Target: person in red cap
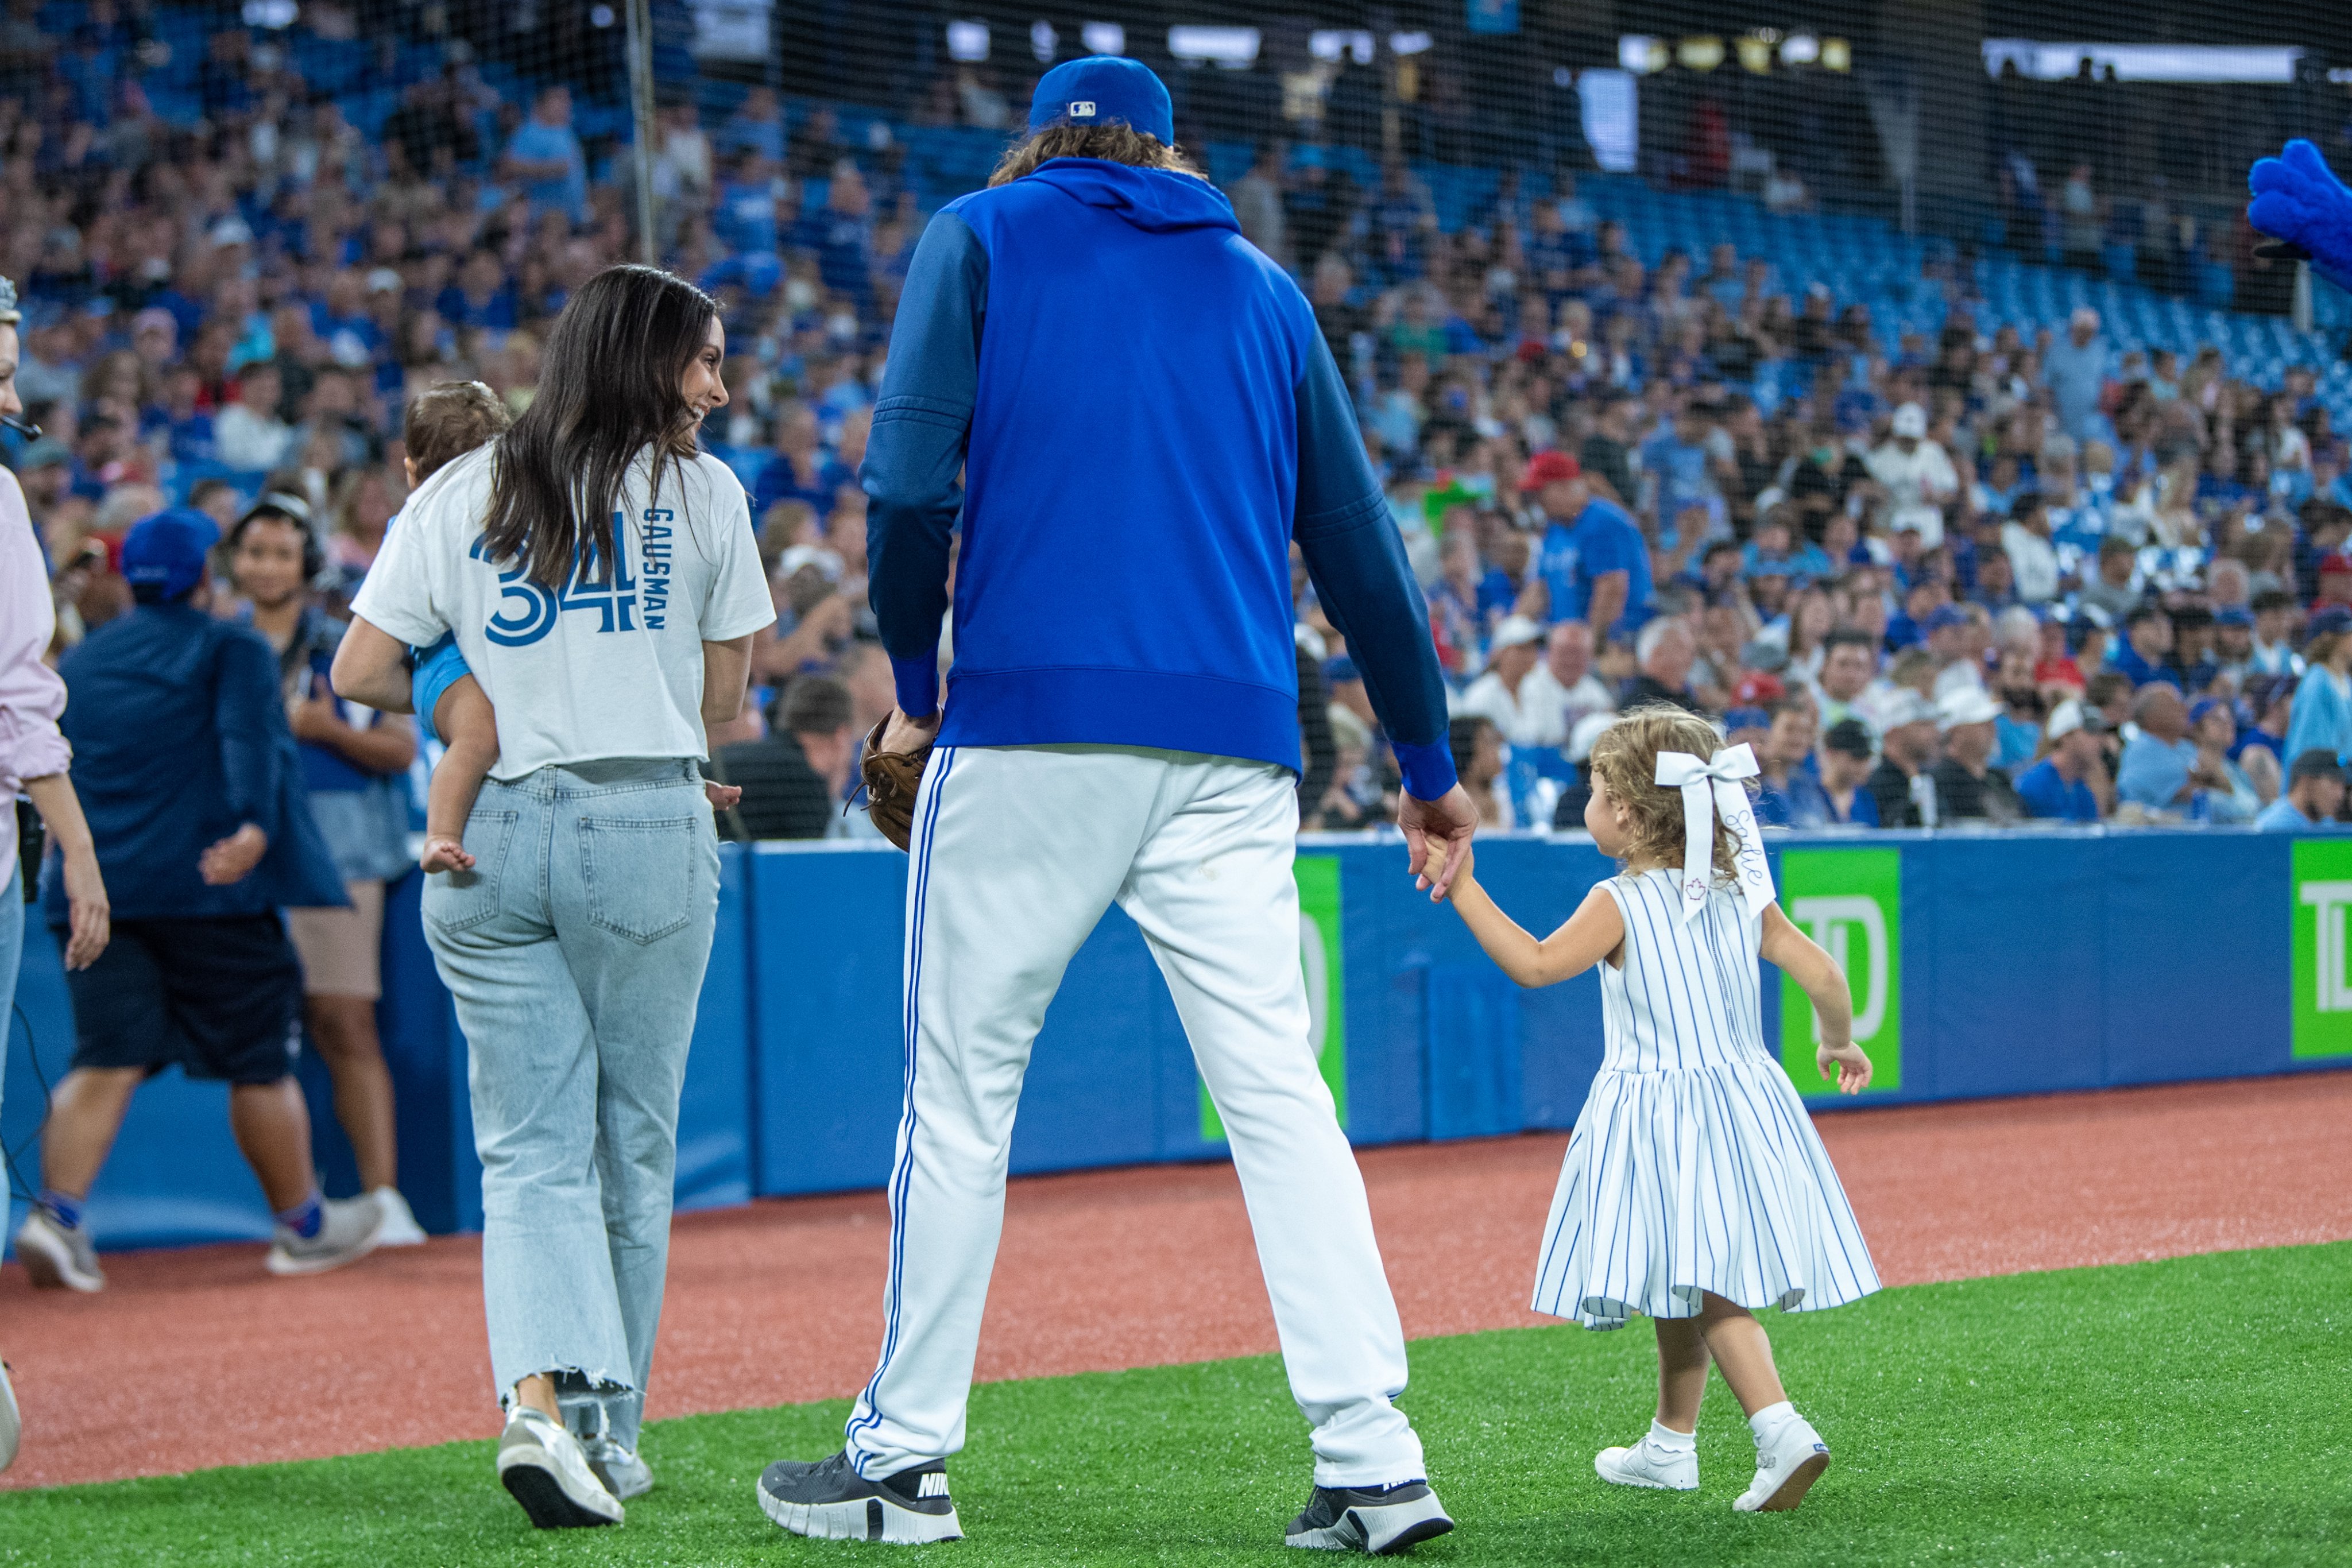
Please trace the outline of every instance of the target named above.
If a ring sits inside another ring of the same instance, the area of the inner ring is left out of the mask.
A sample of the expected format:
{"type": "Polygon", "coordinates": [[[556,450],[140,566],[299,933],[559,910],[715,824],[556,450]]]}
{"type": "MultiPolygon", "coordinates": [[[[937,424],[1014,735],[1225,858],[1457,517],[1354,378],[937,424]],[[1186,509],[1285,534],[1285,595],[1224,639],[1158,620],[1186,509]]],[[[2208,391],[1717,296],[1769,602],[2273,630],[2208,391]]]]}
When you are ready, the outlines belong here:
{"type": "Polygon", "coordinates": [[[1618,505],[1594,494],[1573,456],[1554,450],[1537,454],[1524,470],[1519,487],[1542,509],[1546,524],[1536,570],[1548,593],[1549,621],[1577,620],[1590,622],[1598,639],[1631,638],[1649,618],[1653,580],[1647,544],[1635,520],[1618,505]]]}

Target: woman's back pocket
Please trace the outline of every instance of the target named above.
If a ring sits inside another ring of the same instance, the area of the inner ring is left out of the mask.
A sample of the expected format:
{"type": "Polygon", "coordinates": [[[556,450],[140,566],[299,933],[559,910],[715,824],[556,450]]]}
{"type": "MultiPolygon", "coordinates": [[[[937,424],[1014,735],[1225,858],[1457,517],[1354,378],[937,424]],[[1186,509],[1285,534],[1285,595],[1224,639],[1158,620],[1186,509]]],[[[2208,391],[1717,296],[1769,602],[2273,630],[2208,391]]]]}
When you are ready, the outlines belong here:
{"type": "Polygon", "coordinates": [[[711,832],[709,816],[657,820],[582,816],[576,820],[581,867],[589,918],[597,926],[639,944],[650,944],[682,929],[689,923],[707,851],[703,841],[711,832]]]}

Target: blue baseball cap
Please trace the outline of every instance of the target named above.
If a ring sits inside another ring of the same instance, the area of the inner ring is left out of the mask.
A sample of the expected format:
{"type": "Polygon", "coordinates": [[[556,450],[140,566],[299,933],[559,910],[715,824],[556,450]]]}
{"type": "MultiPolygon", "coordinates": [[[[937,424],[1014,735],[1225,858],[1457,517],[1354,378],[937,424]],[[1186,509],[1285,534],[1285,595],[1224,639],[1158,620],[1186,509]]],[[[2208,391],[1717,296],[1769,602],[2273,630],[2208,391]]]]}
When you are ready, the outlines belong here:
{"type": "Polygon", "coordinates": [[[1922,629],[1930,633],[1951,627],[1967,624],[1969,618],[1963,611],[1953,605],[1947,604],[1937,607],[1927,618],[1922,629]]]}
{"type": "Polygon", "coordinates": [[[2227,605],[2217,609],[2213,614],[2214,625],[2250,628],[2253,625],[2253,618],[2248,607],[2238,605],[2227,605]]]}
{"type": "Polygon", "coordinates": [[[143,601],[169,601],[184,597],[203,580],[207,553],[220,539],[219,527],[208,514],[191,508],[178,507],[156,513],[133,525],[125,538],[121,553],[122,575],[143,601]]]}
{"type": "Polygon", "coordinates": [[[1087,126],[1118,121],[1173,147],[1172,105],[1167,89],[1155,73],[1139,61],[1118,56],[1092,56],[1060,64],[1040,79],[1034,95],[1027,125],[1033,133],[1057,125],[1087,126]]]}

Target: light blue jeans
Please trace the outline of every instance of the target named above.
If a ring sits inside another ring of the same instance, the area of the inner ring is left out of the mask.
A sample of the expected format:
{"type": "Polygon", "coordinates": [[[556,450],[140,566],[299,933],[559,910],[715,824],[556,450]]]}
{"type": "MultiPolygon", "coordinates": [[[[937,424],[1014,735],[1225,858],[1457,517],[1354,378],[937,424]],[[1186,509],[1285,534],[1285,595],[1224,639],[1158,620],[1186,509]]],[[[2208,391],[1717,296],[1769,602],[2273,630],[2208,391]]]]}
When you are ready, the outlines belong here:
{"type": "Polygon", "coordinates": [[[21,873],[13,844],[5,870],[5,887],[0,887],[0,1079],[5,1079],[7,1042],[14,1030],[14,995],[19,969],[25,925],[25,905],[21,873]]]}
{"type": "Polygon", "coordinates": [[[468,820],[464,841],[478,862],[472,873],[433,874],[421,897],[425,933],[469,1047],[471,1108],[482,1174],[484,1291],[494,1383],[503,1402],[521,1377],[554,1373],[569,1422],[635,1448],[664,1290],[682,1077],[717,918],[719,862],[713,819],[692,760],[617,760],[543,768],[513,784],[487,781],[468,820]]]}

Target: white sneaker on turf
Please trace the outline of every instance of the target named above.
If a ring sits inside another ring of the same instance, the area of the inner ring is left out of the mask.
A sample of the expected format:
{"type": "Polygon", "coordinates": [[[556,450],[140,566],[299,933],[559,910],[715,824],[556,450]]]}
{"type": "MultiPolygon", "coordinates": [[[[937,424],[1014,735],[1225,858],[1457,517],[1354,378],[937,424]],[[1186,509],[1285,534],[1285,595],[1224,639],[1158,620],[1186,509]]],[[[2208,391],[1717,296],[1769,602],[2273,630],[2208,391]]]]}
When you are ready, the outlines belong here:
{"type": "Polygon", "coordinates": [[[1633,1448],[1613,1447],[1599,1451],[1593,1463],[1597,1473],[1604,1481],[1625,1486],[1660,1490],[1694,1490],[1700,1485],[1696,1449],[1670,1450],[1658,1443],[1654,1435],[1645,1435],[1633,1448]]]}
{"type": "Polygon", "coordinates": [[[396,1187],[387,1186],[374,1188],[370,1196],[375,1199],[383,1218],[374,1243],[378,1249],[417,1246],[425,1243],[427,1236],[415,1218],[409,1205],[396,1187]]]}
{"type": "Polygon", "coordinates": [[[538,1529],[558,1529],[623,1523],[625,1514],[622,1504],[593,1472],[580,1442],[562,1423],[531,1407],[518,1405],[509,1416],[498,1449],[497,1467],[500,1481],[521,1506],[538,1529]]]}
{"type": "Polygon", "coordinates": [[[614,1496],[625,1503],[649,1492],[656,1483],[649,1465],[635,1451],[606,1437],[583,1440],[583,1448],[590,1469],[614,1496]]]}
{"type": "Polygon", "coordinates": [[[1795,1509],[1830,1463],[1830,1454],[1817,1431],[1801,1416],[1792,1415],[1780,1425],[1769,1441],[1758,1442],[1758,1468],[1753,1481],[1733,1505],[1738,1511],[1782,1511],[1795,1509]]]}

